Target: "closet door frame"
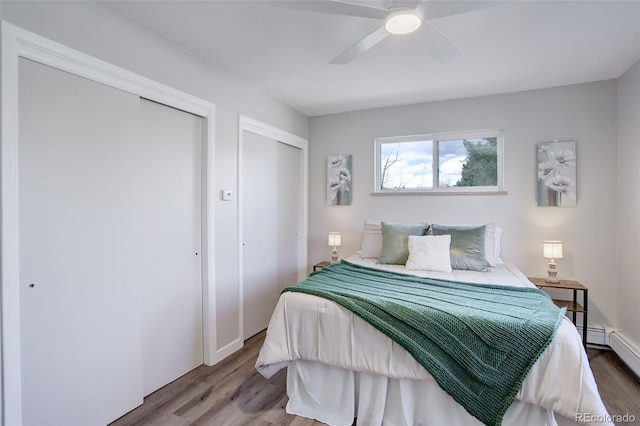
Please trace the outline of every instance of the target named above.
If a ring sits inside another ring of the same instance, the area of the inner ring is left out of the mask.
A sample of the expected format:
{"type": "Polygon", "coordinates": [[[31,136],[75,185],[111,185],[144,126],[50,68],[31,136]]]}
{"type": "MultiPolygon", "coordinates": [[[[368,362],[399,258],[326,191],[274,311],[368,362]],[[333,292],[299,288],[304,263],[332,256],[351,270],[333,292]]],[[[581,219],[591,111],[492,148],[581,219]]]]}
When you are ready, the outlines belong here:
{"type": "Polygon", "coordinates": [[[202,175],[202,246],[203,326],[204,364],[212,365],[219,361],[216,336],[215,291],[214,185],[215,119],[215,104],[177,90],[70,48],[3,21],[0,28],[2,32],[1,59],[1,75],[2,129],[0,149],[1,165],[1,241],[1,322],[2,384],[0,391],[2,414],[0,424],[22,424],[22,400],[20,330],[19,222],[18,165],[19,139],[18,94],[19,58],[25,58],[160,103],[203,117],[203,140],[202,175]]]}
{"type": "Polygon", "coordinates": [[[242,348],[245,338],[251,336],[244,336],[244,260],[242,243],[243,239],[243,184],[242,178],[243,166],[242,162],[243,154],[243,139],[245,131],[257,134],[297,148],[301,150],[300,161],[300,197],[298,234],[299,238],[297,266],[298,274],[298,281],[304,280],[307,276],[308,271],[307,252],[308,224],[308,140],[243,115],[239,115],[239,122],[238,137],[239,141],[238,152],[238,191],[240,195],[238,199],[239,223],[238,229],[239,253],[239,304],[238,308],[239,316],[239,337],[235,345],[242,348]]]}

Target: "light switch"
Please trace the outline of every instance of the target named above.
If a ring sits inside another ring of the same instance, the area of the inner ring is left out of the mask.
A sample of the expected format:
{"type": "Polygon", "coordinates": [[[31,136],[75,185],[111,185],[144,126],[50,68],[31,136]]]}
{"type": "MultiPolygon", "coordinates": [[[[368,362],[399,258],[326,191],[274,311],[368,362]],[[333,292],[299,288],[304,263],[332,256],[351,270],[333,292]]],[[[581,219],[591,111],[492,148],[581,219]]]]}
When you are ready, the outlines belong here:
{"type": "Polygon", "coordinates": [[[223,201],[228,201],[232,200],[232,193],[234,193],[230,190],[221,190],[221,196],[223,201]]]}

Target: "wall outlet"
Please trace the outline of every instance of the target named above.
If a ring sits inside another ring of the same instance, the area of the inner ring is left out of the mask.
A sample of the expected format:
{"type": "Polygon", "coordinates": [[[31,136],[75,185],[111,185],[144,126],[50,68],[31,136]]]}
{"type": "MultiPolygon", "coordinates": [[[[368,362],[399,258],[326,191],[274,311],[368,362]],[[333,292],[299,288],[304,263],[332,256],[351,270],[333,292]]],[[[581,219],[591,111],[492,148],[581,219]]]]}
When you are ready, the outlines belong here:
{"type": "Polygon", "coordinates": [[[233,192],[230,190],[221,190],[221,199],[224,201],[228,201],[232,200],[232,196],[233,192]]]}

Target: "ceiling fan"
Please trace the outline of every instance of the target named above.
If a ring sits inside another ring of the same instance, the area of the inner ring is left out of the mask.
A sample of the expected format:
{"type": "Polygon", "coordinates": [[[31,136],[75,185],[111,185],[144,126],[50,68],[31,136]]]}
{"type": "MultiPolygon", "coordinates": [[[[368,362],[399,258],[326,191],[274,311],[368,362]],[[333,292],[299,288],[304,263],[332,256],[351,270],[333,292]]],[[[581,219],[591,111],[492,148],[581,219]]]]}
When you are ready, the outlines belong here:
{"type": "Polygon", "coordinates": [[[429,20],[463,13],[486,8],[502,2],[496,1],[450,1],[408,0],[394,0],[391,8],[386,9],[334,0],[300,0],[296,1],[276,1],[272,3],[281,7],[316,12],[370,18],[384,20],[382,25],[330,61],[331,64],[345,64],[353,60],[389,36],[399,36],[416,31],[425,23],[425,32],[429,33],[428,53],[441,63],[447,63],[462,55],[462,51],[456,44],[429,22],[429,20]]]}

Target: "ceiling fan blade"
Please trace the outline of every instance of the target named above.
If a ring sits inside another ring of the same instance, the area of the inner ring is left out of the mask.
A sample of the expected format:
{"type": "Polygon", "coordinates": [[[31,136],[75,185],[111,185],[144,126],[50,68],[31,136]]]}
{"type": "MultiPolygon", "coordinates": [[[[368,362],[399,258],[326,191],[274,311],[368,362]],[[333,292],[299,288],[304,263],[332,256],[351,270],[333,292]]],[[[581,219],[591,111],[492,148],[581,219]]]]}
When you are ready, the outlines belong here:
{"type": "Polygon", "coordinates": [[[288,1],[280,0],[278,1],[270,1],[270,4],[278,7],[324,13],[352,16],[380,19],[385,19],[389,12],[388,10],[376,8],[377,7],[366,6],[338,1],[316,0],[294,1],[288,1]]]}
{"type": "Polygon", "coordinates": [[[506,3],[506,1],[427,1],[418,5],[418,9],[422,14],[425,20],[429,20],[465,13],[488,8],[498,6],[506,3]]]}
{"type": "Polygon", "coordinates": [[[343,64],[348,63],[380,42],[389,35],[383,25],[365,37],[343,52],[331,61],[329,62],[332,64],[343,64]]]}
{"type": "Polygon", "coordinates": [[[451,40],[431,23],[427,21],[424,31],[428,40],[427,47],[426,49],[432,57],[441,63],[445,64],[450,63],[461,57],[463,55],[463,51],[451,40]]]}
{"type": "MultiPolygon", "coordinates": [[[[395,9],[402,8],[415,9],[421,1],[422,0],[418,0],[383,0],[383,7],[387,9],[395,9]]],[[[427,0],[423,0],[422,1],[429,1],[427,0]]]]}

